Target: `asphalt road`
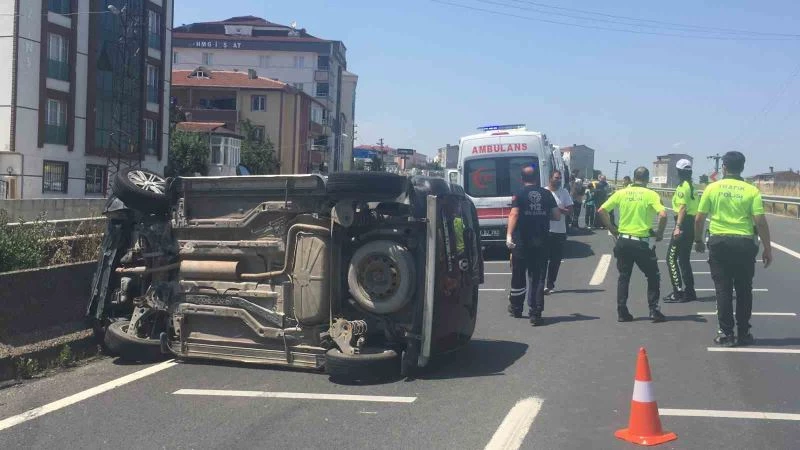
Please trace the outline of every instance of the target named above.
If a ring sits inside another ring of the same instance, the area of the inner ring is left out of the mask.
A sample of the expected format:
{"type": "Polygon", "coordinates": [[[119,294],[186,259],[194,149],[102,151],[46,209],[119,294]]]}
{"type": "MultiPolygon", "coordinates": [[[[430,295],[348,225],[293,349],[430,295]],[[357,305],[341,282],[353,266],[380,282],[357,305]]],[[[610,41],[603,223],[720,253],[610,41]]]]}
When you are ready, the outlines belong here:
{"type": "MultiPolygon", "coordinates": [[[[478,324],[473,342],[463,351],[439,362],[416,380],[399,379],[376,385],[339,385],[318,373],[205,363],[130,365],[107,359],[48,378],[0,391],[0,448],[210,448],[443,448],[479,449],[486,447],[515,403],[531,397],[540,408],[529,429],[520,427],[521,448],[549,449],[634,448],[614,438],[613,432],[627,424],[637,351],[642,345],[648,349],[658,406],[685,414],[688,409],[703,417],[661,416],[665,428],[678,434],[678,439],[662,448],[795,449],[800,439],[800,352],[800,338],[798,315],[755,316],[753,322],[759,353],[709,352],[716,327],[715,311],[713,292],[700,291],[701,301],[661,307],[670,321],[656,325],[648,322],[643,275],[635,271],[629,307],[638,320],[625,324],[616,323],[616,270],[612,264],[605,277],[597,268],[603,256],[611,254],[611,238],[603,231],[570,238],[556,293],[546,298],[546,326],[533,329],[525,319],[511,319],[506,313],[509,264],[501,260],[486,264],[486,283],[482,288],[478,324]],[[371,402],[326,398],[298,399],[231,396],[232,391],[386,396],[371,402]],[[89,397],[85,390],[148,369],[155,372],[89,397]],[[718,417],[721,411],[796,414],[772,419],[718,417]],[[214,390],[219,396],[174,394],[181,389],[214,390]],[[52,404],[64,407],[42,415],[32,409],[52,404]],[[2,420],[17,417],[16,425],[2,420]]],[[[794,284],[800,272],[800,258],[776,250],[774,267],[757,269],[754,287],[767,290],[755,293],[755,313],[798,313],[800,298],[794,284]]],[[[800,221],[770,217],[774,241],[796,252],[800,251],[800,221]]],[[[705,261],[694,262],[698,289],[714,288],[705,261]]],[[[667,293],[666,265],[661,263],[663,294],[667,293]]],[[[657,252],[663,260],[667,243],[660,243],[657,252]]]]}

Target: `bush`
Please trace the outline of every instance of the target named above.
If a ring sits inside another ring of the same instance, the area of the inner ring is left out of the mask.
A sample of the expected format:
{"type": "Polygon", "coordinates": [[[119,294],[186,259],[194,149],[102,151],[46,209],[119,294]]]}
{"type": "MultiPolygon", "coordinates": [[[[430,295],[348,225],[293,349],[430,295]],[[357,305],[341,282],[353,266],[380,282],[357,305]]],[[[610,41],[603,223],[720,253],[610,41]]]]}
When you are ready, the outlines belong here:
{"type": "Polygon", "coordinates": [[[38,267],[44,262],[47,245],[48,225],[44,219],[44,215],[40,215],[37,219],[29,223],[25,223],[20,219],[20,225],[14,226],[8,226],[9,218],[6,210],[0,210],[0,272],[4,272],[38,267]]]}

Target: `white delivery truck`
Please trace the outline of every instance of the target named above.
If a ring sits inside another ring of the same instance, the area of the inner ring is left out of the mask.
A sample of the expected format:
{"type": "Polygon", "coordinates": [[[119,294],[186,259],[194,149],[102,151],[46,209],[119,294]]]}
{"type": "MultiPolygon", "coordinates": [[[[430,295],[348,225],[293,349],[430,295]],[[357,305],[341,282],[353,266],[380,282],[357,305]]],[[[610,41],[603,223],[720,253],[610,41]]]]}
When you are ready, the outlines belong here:
{"type": "Polygon", "coordinates": [[[479,128],[481,133],[463,137],[459,141],[459,160],[456,178],[477,208],[480,232],[483,244],[487,246],[504,245],[508,218],[513,193],[522,186],[521,171],[524,166],[534,166],[539,168],[541,185],[546,186],[555,164],[553,148],[543,133],[527,130],[524,125],[493,125],[479,128]]]}

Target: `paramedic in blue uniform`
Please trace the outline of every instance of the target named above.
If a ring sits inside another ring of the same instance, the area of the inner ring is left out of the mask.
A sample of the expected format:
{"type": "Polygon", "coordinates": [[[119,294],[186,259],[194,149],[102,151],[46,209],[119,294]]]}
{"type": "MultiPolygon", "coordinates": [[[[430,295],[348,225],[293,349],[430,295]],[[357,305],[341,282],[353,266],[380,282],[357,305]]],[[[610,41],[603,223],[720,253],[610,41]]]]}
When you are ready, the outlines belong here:
{"type": "Polygon", "coordinates": [[[522,170],[521,176],[523,185],[515,194],[512,201],[512,209],[509,216],[506,243],[511,252],[512,277],[508,311],[514,318],[522,317],[524,299],[528,297],[530,323],[535,326],[543,325],[542,314],[544,303],[544,285],[541,274],[546,266],[548,256],[547,245],[551,220],[560,220],[561,213],[552,193],[539,185],[539,168],[527,165],[522,170]],[[531,287],[535,292],[527,296],[528,278],[532,280],[531,287]]]}

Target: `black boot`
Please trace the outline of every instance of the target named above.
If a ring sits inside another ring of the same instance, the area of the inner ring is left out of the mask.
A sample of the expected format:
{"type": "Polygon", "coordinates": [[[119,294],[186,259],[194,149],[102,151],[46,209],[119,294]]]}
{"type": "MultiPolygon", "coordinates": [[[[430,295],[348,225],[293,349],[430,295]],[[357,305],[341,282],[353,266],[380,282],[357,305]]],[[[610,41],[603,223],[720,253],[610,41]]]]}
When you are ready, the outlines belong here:
{"type": "Polygon", "coordinates": [[[517,318],[521,318],[522,316],[522,308],[516,309],[513,305],[509,305],[507,309],[511,317],[517,318]]]}
{"type": "Polygon", "coordinates": [[[719,346],[724,347],[734,347],[736,344],[736,339],[735,335],[726,333],[721,330],[719,330],[716,337],[714,339],[714,343],[719,346]]]}
{"type": "Polygon", "coordinates": [[[651,311],[649,316],[653,324],[654,323],[661,323],[666,321],[666,317],[659,310],[655,309],[651,310],[651,311]]]}
{"type": "Polygon", "coordinates": [[[668,303],[683,303],[687,301],[684,292],[680,291],[674,291],[663,299],[663,302],[668,303]]]}
{"type": "Polygon", "coordinates": [[[618,308],[618,322],[631,322],[635,319],[633,317],[628,310],[627,307],[621,307],[623,308],[618,308]]]}

